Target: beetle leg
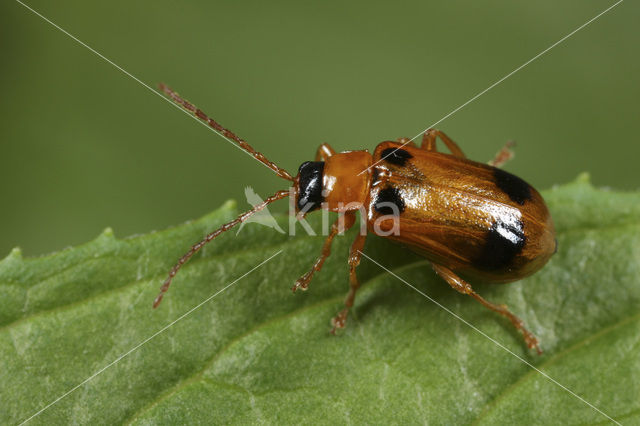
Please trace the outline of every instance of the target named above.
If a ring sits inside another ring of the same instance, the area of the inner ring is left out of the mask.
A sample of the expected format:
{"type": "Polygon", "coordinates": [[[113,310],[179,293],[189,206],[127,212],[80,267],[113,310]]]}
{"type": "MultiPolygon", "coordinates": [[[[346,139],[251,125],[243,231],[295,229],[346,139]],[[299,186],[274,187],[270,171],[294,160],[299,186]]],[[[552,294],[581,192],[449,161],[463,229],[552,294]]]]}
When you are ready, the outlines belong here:
{"type": "Polygon", "coordinates": [[[437,152],[436,140],[436,136],[432,131],[431,133],[432,128],[424,133],[422,139],[421,148],[426,150],[429,151],[437,152]]]}
{"type": "Polygon", "coordinates": [[[356,268],[360,263],[366,238],[366,234],[359,233],[353,243],[351,247],[348,261],[349,267],[349,272],[350,288],[345,301],[345,308],[338,313],[331,321],[333,326],[331,333],[335,334],[336,329],[341,329],[345,327],[347,317],[350,309],[354,303],[356,293],[360,285],[360,283],[357,277],[356,268]]]}
{"type": "Polygon", "coordinates": [[[439,137],[445,144],[452,154],[456,157],[463,158],[467,158],[463,152],[455,142],[451,139],[443,132],[439,130],[431,128],[426,131],[423,135],[421,147],[422,148],[428,151],[437,151],[436,142],[436,138],[439,137]]]}
{"type": "Polygon", "coordinates": [[[510,320],[517,330],[522,331],[525,342],[530,349],[536,349],[539,355],[543,352],[540,349],[538,340],[525,326],[523,321],[507,309],[506,305],[497,305],[490,302],[478,295],[467,282],[458,277],[453,271],[440,265],[432,264],[434,271],[440,276],[452,287],[460,293],[470,295],[486,307],[504,316],[510,320]]]}
{"type": "Polygon", "coordinates": [[[406,137],[401,137],[396,139],[397,142],[403,144],[403,145],[416,146],[414,142],[410,139],[406,137]]]}
{"type": "Polygon", "coordinates": [[[322,143],[318,148],[316,154],[315,161],[326,161],[327,159],[328,158],[336,153],[334,149],[328,144],[326,143],[322,143]]]}
{"type": "Polygon", "coordinates": [[[342,231],[348,230],[355,222],[355,213],[351,212],[347,212],[340,215],[333,224],[325,241],[320,255],[310,270],[298,279],[292,289],[293,292],[299,289],[304,291],[308,289],[308,285],[316,271],[320,271],[325,261],[329,256],[331,252],[331,245],[335,236],[342,231]]]}
{"type": "Polygon", "coordinates": [[[494,167],[500,167],[513,158],[515,154],[512,149],[515,145],[515,141],[510,140],[506,142],[504,146],[497,152],[495,156],[492,160],[487,163],[494,167]]]}

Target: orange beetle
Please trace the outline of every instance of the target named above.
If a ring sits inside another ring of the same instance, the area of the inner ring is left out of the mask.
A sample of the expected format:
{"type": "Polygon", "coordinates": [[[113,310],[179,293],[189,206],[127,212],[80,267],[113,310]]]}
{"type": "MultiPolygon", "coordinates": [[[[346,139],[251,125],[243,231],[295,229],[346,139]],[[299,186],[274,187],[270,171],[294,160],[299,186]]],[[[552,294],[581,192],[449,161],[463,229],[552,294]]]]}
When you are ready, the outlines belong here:
{"type": "MultiPolygon", "coordinates": [[[[302,163],[295,178],[255,150],[247,143],[217,123],[165,85],[160,85],[161,89],[177,103],[239,145],[282,178],[293,182],[293,195],[297,215],[302,217],[312,210],[323,209],[338,212],[338,219],[333,223],[320,255],[309,271],[296,281],[292,291],[307,289],[315,271],[319,271],[330,253],[330,247],[335,235],[355,225],[358,210],[366,219],[366,230],[358,234],[351,247],[348,261],[350,284],[344,307],[332,320],[333,330],[343,328],[359,287],[356,268],[360,262],[367,232],[395,240],[428,259],[436,272],[457,291],[471,296],[488,308],[508,318],[523,334],[527,346],[540,352],[538,340],[506,306],[493,304],[480,296],[459,275],[478,278],[490,282],[509,282],[528,276],[541,268],[557,250],[554,226],[544,201],[538,192],[523,180],[497,167],[510,158],[511,154],[506,145],[489,165],[468,160],[456,143],[439,130],[431,129],[425,132],[419,148],[405,138],[379,143],[372,156],[368,151],[352,151],[337,153],[326,143],[318,148],[315,161],[302,163]],[[445,143],[451,154],[439,153],[436,148],[437,136],[445,143]]],[[[290,196],[290,191],[279,191],[263,202],[208,235],[189,250],[172,269],[153,305],[157,308],[179,268],[203,246],[223,232],[240,223],[272,202],[290,196]]]]}

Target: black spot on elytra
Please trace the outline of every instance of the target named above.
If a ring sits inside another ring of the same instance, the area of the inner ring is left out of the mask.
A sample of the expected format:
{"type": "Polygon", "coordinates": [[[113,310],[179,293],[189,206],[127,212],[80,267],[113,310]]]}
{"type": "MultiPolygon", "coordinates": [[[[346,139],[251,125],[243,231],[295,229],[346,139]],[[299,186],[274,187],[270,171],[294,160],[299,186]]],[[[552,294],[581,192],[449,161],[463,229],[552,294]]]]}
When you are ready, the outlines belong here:
{"type": "Polygon", "coordinates": [[[523,228],[523,223],[519,220],[512,223],[506,223],[501,220],[496,220],[485,236],[485,244],[480,255],[474,263],[478,269],[487,270],[498,270],[512,266],[514,259],[522,250],[526,243],[526,239],[523,228]]]}
{"type": "Polygon", "coordinates": [[[383,215],[393,215],[402,213],[405,209],[405,204],[397,188],[389,186],[383,189],[379,192],[375,201],[374,208],[377,212],[383,215]]]}
{"type": "Polygon", "coordinates": [[[405,166],[406,162],[413,157],[409,152],[403,149],[399,148],[387,148],[382,151],[381,155],[381,159],[382,159],[392,164],[400,166],[405,166]]]}
{"type": "Polygon", "coordinates": [[[299,184],[297,205],[298,209],[307,212],[320,208],[321,204],[324,200],[322,196],[322,190],[324,162],[305,162],[300,165],[298,183],[299,184]]]}
{"type": "Polygon", "coordinates": [[[495,168],[494,173],[495,181],[498,187],[508,195],[511,200],[521,205],[523,205],[526,200],[530,200],[532,197],[530,185],[520,178],[501,169],[495,168]]]}

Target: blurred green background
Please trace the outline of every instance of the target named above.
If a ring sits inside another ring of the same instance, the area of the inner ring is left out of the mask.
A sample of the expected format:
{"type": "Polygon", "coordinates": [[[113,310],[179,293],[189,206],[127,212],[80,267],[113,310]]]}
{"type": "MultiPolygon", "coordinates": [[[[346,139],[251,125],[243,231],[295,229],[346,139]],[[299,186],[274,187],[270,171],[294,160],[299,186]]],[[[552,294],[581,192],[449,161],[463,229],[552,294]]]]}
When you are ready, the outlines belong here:
{"type": "MultiPolygon", "coordinates": [[[[29,0],[27,4],[149,85],[165,82],[294,174],[301,161],[312,159],[318,144],[327,141],[339,150],[372,148],[382,140],[413,136],[614,3],[603,0],[529,1],[300,2],[112,1],[106,2],[29,0]]],[[[19,245],[26,255],[38,255],[90,240],[109,225],[119,237],[174,225],[201,216],[229,198],[238,198],[240,208],[247,207],[242,190],[248,184],[264,197],[286,184],[265,168],[13,0],[0,3],[0,45],[3,63],[0,72],[0,258],[19,245]]],[[[628,0],[437,126],[456,140],[472,159],[486,161],[510,138],[518,142],[516,159],[505,167],[541,189],[571,180],[581,171],[589,171],[596,185],[627,189],[639,188],[640,76],[640,5],[628,0]]],[[[273,209],[285,211],[285,201],[273,209]]]]}

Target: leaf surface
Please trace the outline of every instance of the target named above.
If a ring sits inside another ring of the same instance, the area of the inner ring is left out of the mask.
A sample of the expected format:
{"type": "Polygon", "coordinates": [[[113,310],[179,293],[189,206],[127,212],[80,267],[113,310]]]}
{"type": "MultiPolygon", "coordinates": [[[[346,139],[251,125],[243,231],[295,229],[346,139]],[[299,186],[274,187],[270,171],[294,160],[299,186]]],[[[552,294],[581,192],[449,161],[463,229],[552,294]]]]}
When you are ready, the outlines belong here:
{"type": "MultiPolygon", "coordinates": [[[[195,423],[383,423],[490,424],[607,423],[605,416],[364,258],[358,271],[363,284],[347,328],[337,338],[329,334],[329,319],[341,309],[348,282],[346,259],[353,232],[336,239],[330,259],[305,292],[291,294],[290,287],[318,255],[323,239],[306,235],[300,226],[294,238],[255,223],[246,225],[237,236],[233,230],[207,246],[183,268],[161,306],[154,311],[150,306],[168,269],[191,244],[238,213],[233,202],[196,221],[167,230],[120,240],[108,229],[92,242],[41,258],[23,259],[16,249],[0,263],[0,423],[20,423],[103,368],[119,360],[29,421],[33,424],[84,423],[180,424],[195,423]],[[279,251],[281,253],[148,341],[154,334],[279,251]]],[[[584,175],[574,182],[543,192],[556,223],[560,250],[543,270],[524,280],[507,285],[476,285],[476,290],[490,300],[508,304],[541,339],[545,353],[541,357],[529,352],[507,321],[448,287],[434,275],[426,261],[378,237],[368,238],[365,253],[606,414],[625,424],[640,423],[640,194],[593,189],[584,175]]],[[[314,229],[321,230],[320,214],[308,220],[314,229]]],[[[287,230],[289,217],[277,217],[280,226],[287,230]]]]}

